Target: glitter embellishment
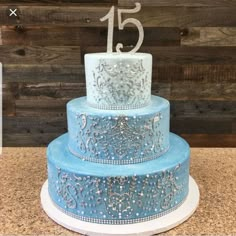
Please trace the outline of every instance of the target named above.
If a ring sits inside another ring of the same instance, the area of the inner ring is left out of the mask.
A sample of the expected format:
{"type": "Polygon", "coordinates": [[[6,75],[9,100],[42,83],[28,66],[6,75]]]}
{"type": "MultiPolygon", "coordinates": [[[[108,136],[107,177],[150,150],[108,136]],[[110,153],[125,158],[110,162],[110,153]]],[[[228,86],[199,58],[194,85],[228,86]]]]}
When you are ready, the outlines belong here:
{"type": "Polygon", "coordinates": [[[127,164],[138,163],[156,158],[167,151],[169,148],[164,141],[164,136],[160,128],[160,123],[162,119],[162,114],[160,113],[155,114],[151,117],[145,119],[141,116],[128,117],[123,115],[106,117],[90,116],[83,113],[76,114],[77,126],[77,130],[75,139],[77,144],[76,151],[69,145],[69,149],[73,154],[85,160],[106,164],[127,164]]]}
{"type": "Polygon", "coordinates": [[[183,200],[173,207],[168,210],[165,211],[158,214],[155,214],[153,215],[140,218],[128,219],[130,220],[124,219],[125,220],[119,219],[100,219],[96,218],[88,217],[77,215],[66,210],[62,208],[56,204],[52,201],[53,205],[58,209],[67,215],[79,220],[92,223],[100,224],[119,225],[123,225],[130,224],[139,223],[147,221],[150,221],[166,215],[174,211],[180,207],[185,201],[187,197],[186,196],[183,200]]]}
{"type": "Polygon", "coordinates": [[[125,176],[107,177],[85,176],[81,176],[64,172],[59,167],[57,170],[57,180],[53,183],[57,198],[56,203],[65,210],[82,217],[88,217],[100,219],[115,220],[124,220],[128,221],[134,219],[140,219],[140,221],[147,216],[160,215],[168,211],[179,204],[187,194],[186,191],[183,195],[183,191],[187,190],[186,186],[188,183],[179,181],[179,173],[183,173],[187,176],[183,178],[188,178],[188,173],[181,172],[182,166],[178,165],[172,170],[164,171],[160,173],[148,174],[145,176],[125,176]]]}
{"type": "Polygon", "coordinates": [[[113,64],[109,64],[106,60],[100,60],[98,65],[96,69],[93,73],[94,80],[93,81],[92,88],[93,90],[91,94],[94,94],[95,104],[90,104],[94,107],[101,107],[104,109],[109,109],[112,107],[116,107],[116,109],[131,109],[144,106],[150,102],[151,86],[151,82],[148,75],[149,73],[144,69],[142,60],[139,60],[135,63],[131,63],[127,61],[121,61],[117,63],[113,64]]]}

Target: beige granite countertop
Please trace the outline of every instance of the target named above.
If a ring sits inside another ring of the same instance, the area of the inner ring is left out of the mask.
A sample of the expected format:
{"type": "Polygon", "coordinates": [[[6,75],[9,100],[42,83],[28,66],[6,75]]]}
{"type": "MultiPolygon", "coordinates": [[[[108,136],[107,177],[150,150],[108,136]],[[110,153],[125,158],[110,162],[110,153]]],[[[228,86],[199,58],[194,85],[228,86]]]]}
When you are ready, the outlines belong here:
{"type": "MultiPolygon", "coordinates": [[[[4,148],[2,158],[0,158],[0,235],[10,234],[19,235],[34,235],[38,234],[45,235],[78,235],[58,225],[48,218],[40,206],[40,193],[41,187],[47,177],[46,170],[46,163],[45,148],[4,148]]],[[[162,235],[194,235],[198,234],[219,235],[229,235],[236,234],[236,149],[232,148],[191,148],[191,174],[198,184],[201,193],[200,204],[194,215],[188,220],[181,225],[162,235]]]]}

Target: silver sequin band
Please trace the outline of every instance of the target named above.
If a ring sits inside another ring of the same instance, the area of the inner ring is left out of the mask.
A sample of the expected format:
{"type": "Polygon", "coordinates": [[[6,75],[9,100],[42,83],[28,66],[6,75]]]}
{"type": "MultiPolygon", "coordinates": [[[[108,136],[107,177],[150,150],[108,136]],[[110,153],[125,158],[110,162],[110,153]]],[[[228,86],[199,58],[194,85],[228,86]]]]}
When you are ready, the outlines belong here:
{"type": "Polygon", "coordinates": [[[104,219],[93,218],[81,216],[77,215],[66,210],[59,206],[50,198],[53,204],[57,209],[61,211],[65,214],[76,219],[87,222],[92,223],[101,224],[120,225],[137,223],[141,223],[147,221],[153,220],[157,218],[161,217],[170,213],[174,211],[182,205],[185,201],[187,197],[187,195],[184,199],[175,206],[167,210],[157,214],[150,216],[140,218],[132,219],[127,219],[129,220],[123,219],[120,220],[116,219],[117,220],[112,219],[108,220],[104,219]]]}
{"type": "Polygon", "coordinates": [[[91,103],[87,101],[88,106],[98,109],[105,110],[122,110],[137,109],[145,107],[149,105],[150,105],[151,102],[150,101],[142,104],[136,105],[129,105],[123,106],[125,105],[120,106],[110,105],[111,106],[107,105],[99,105],[91,103]]]}
{"type": "Polygon", "coordinates": [[[165,149],[161,151],[158,155],[148,157],[144,157],[131,160],[115,160],[101,159],[97,159],[90,157],[86,157],[74,151],[68,146],[68,150],[75,156],[78,157],[84,161],[94,162],[97,163],[104,164],[121,165],[135,164],[140,163],[147,161],[153,160],[159,157],[165,153],[169,150],[169,146],[165,149]]]}

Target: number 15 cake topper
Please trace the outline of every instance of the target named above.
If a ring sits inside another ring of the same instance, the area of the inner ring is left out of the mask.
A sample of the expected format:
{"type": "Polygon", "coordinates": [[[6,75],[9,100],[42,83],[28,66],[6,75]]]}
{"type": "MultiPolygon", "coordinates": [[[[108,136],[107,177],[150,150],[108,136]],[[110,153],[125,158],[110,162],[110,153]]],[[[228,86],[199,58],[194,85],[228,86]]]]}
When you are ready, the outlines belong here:
{"type": "MultiPolygon", "coordinates": [[[[125,19],[122,23],[122,13],[126,13],[130,14],[139,12],[141,8],[141,4],[139,3],[135,3],[135,8],[133,9],[117,9],[118,17],[118,26],[119,30],[123,30],[126,24],[130,23],[135,25],[137,28],[139,33],[139,37],[136,46],[129,52],[131,53],[135,53],[141,47],[144,37],[144,33],[142,25],[140,21],[134,18],[129,18],[125,19]]],[[[103,21],[108,20],[108,26],[107,45],[107,53],[111,53],[113,52],[112,47],[113,49],[113,43],[114,23],[114,18],[115,8],[113,5],[110,10],[107,15],[106,15],[99,20],[103,21]]],[[[124,48],[122,43],[118,43],[116,46],[116,51],[120,53],[122,53],[120,49],[124,48]]]]}

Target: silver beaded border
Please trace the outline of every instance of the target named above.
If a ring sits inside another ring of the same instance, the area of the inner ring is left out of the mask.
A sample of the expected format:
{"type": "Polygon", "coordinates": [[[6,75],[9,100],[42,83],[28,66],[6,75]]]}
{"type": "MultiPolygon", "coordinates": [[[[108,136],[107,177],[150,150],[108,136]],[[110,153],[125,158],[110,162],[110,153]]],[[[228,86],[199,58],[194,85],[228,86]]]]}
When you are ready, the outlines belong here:
{"type": "Polygon", "coordinates": [[[124,220],[116,220],[112,219],[108,220],[93,218],[81,216],[77,215],[66,210],[59,206],[50,198],[53,204],[57,209],[61,211],[65,214],[76,219],[87,222],[91,223],[102,224],[120,225],[137,223],[141,223],[147,221],[153,220],[157,218],[161,217],[170,213],[174,211],[182,205],[185,201],[187,197],[187,195],[184,199],[175,206],[167,210],[157,214],[150,216],[140,218],[124,220]]]}
{"type": "Polygon", "coordinates": [[[142,103],[138,105],[129,105],[123,106],[109,105],[111,106],[107,105],[100,105],[91,103],[87,101],[87,104],[91,107],[98,109],[105,110],[122,110],[137,109],[145,107],[149,105],[150,105],[151,101],[150,98],[148,102],[142,103]]]}
{"type": "Polygon", "coordinates": [[[102,164],[122,165],[135,164],[144,162],[148,161],[153,160],[159,157],[168,151],[170,146],[169,146],[161,151],[158,155],[148,157],[138,158],[134,160],[116,160],[98,159],[90,157],[86,157],[72,150],[68,144],[68,149],[70,153],[84,161],[87,161],[102,164]]]}

